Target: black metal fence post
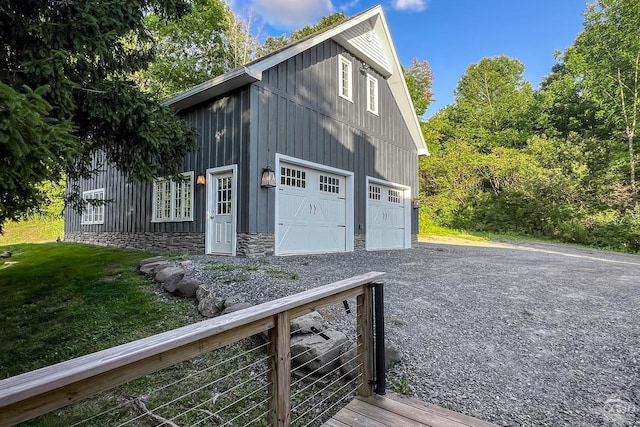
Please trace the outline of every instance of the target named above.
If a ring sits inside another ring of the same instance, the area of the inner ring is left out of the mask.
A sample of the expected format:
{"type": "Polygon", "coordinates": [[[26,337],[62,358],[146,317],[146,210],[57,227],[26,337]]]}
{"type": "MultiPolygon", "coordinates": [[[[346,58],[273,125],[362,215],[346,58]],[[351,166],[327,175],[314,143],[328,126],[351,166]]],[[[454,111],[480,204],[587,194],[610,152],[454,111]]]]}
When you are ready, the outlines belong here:
{"type": "Polygon", "coordinates": [[[384,292],[382,283],[374,283],[373,285],[375,290],[374,301],[375,331],[375,372],[376,384],[374,392],[379,395],[386,395],[386,374],[385,345],[384,318],[384,292]]]}

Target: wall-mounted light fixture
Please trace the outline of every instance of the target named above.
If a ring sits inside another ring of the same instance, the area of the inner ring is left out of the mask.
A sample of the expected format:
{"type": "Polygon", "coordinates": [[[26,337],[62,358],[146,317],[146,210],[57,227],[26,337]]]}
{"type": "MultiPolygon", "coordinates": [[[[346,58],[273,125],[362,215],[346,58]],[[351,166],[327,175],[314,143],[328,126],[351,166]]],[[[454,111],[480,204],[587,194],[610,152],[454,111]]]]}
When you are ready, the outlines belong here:
{"type": "Polygon", "coordinates": [[[271,188],[276,187],[276,180],[275,173],[271,167],[267,165],[267,167],[263,169],[261,179],[261,184],[260,184],[262,188],[271,188]]]}
{"type": "Polygon", "coordinates": [[[206,183],[206,176],[203,174],[199,174],[196,179],[196,183],[199,185],[205,185],[206,183]]]}
{"type": "Polygon", "coordinates": [[[417,209],[421,207],[422,203],[423,202],[419,199],[413,199],[412,202],[412,207],[415,209],[417,209]]]}
{"type": "Polygon", "coordinates": [[[370,67],[369,65],[364,62],[363,61],[360,68],[360,72],[363,76],[364,75],[369,71],[370,67]]]}

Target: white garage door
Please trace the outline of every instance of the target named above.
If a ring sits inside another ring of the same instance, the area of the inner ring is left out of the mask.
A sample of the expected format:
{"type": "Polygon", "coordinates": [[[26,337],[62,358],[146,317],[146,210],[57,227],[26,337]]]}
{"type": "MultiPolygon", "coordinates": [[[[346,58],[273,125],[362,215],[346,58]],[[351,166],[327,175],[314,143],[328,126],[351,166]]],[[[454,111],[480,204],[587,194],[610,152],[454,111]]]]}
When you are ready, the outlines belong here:
{"type": "Polygon", "coordinates": [[[367,229],[366,246],[368,250],[389,249],[398,249],[405,248],[405,211],[404,190],[376,183],[369,182],[368,186],[367,203],[367,229]]]}
{"type": "Polygon", "coordinates": [[[276,225],[276,254],[282,255],[291,254],[337,252],[346,251],[346,201],[345,192],[346,177],[315,169],[287,163],[280,163],[276,225]]]}

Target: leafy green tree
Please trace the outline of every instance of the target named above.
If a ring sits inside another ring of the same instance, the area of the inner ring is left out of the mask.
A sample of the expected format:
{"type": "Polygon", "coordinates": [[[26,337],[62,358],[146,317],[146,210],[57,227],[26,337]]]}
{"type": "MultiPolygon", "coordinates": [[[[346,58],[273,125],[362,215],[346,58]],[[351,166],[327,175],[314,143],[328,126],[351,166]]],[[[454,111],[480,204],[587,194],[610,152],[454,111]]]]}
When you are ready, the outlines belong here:
{"type": "Polygon", "coordinates": [[[583,79],[583,84],[586,94],[596,102],[599,108],[597,118],[609,126],[625,142],[627,154],[628,170],[628,182],[633,199],[637,201],[636,164],[635,141],[637,137],[640,115],[640,7],[636,0],[598,0],[589,4],[585,15],[584,30],[577,38],[574,45],[565,53],[565,61],[575,70],[574,74],[577,79],[583,79]]]}
{"type": "Polygon", "coordinates": [[[232,13],[229,14],[230,23],[225,33],[225,38],[227,46],[227,57],[226,62],[228,70],[242,66],[256,58],[260,44],[254,35],[254,31],[259,32],[261,29],[254,29],[256,20],[255,15],[251,11],[243,16],[235,15],[232,13]]]}
{"type": "Polygon", "coordinates": [[[427,110],[430,104],[434,101],[432,89],[433,75],[430,66],[426,60],[419,61],[414,57],[411,64],[404,71],[405,81],[417,115],[418,117],[422,117],[427,110]]]}
{"type": "Polygon", "coordinates": [[[456,121],[462,125],[462,129],[467,133],[464,137],[469,140],[475,140],[476,144],[485,151],[494,146],[515,147],[524,147],[529,134],[530,122],[530,110],[534,103],[534,96],[532,86],[524,77],[524,66],[520,61],[503,56],[484,58],[478,63],[470,65],[459,81],[455,93],[456,121]]]}
{"type": "Polygon", "coordinates": [[[459,81],[454,104],[433,115],[422,127],[433,156],[420,161],[421,184],[426,202],[422,211],[437,224],[478,230],[507,231],[549,236],[565,241],[636,252],[640,250],[640,207],[638,203],[636,146],[640,113],[640,7],[637,0],[595,0],[587,6],[583,31],[576,38],[575,44],[557,56],[558,62],[535,93],[522,76],[524,65],[505,57],[489,58],[471,66],[459,81]]]}
{"type": "Polygon", "coordinates": [[[167,21],[157,14],[150,14],[145,17],[144,24],[149,30],[157,49],[157,54],[147,69],[141,72],[142,82],[150,91],[159,93],[163,97],[167,97],[203,82],[224,72],[226,55],[223,39],[225,31],[228,27],[228,16],[229,10],[223,0],[195,0],[192,4],[192,10],[179,20],[167,21]]]}
{"type": "MultiPolygon", "coordinates": [[[[92,160],[97,152],[131,179],[150,180],[157,176],[178,175],[185,155],[194,148],[192,133],[180,119],[153,97],[142,92],[129,76],[146,67],[153,56],[154,50],[143,22],[145,13],[153,12],[165,19],[176,19],[188,12],[189,4],[184,0],[141,0],[125,2],[89,2],[82,0],[55,2],[43,0],[5,0],[0,8],[0,151],[2,161],[0,192],[0,223],[23,216],[31,209],[37,208],[44,196],[39,184],[45,181],[58,182],[65,174],[72,181],[93,172],[92,160]]],[[[80,195],[72,189],[69,201],[81,207],[80,195]]]]}
{"type": "Polygon", "coordinates": [[[565,56],[557,53],[556,57],[559,62],[552,68],[551,73],[542,80],[540,88],[536,93],[536,101],[539,108],[535,125],[535,131],[546,135],[567,138],[572,132],[589,137],[608,138],[612,130],[605,127],[599,117],[599,106],[587,93],[584,79],[579,77],[579,73],[571,65],[566,63],[565,56]]]}
{"type": "Polygon", "coordinates": [[[146,70],[142,70],[137,76],[139,82],[145,89],[162,97],[166,98],[247,63],[254,58],[258,43],[250,32],[250,23],[235,16],[224,0],[193,0],[191,11],[179,20],[169,21],[156,14],[150,14],[145,17],[145,23],[157,48],[157,54],[146,70]]]}
{"type": "Polygon", "coordinates": [[[0,163],[0,232],[4,221],[14,220],[36,211],[47,200],[46,193],[38,187],[42,181],[61,176],[66,162],[72,162],[75,143],[72,133],[72,123],[68,120],[56,120],[52,113],[52,107],[41,96],[49,89],[44,86],[35,91],[25,86],[20,91],[0,82],[0,163]]]}
{"type": "Polygon", "coordinates": [[[548,174],[533,155],[524,151],[532,134],[536,101],[531,85],[523,77],[524,67],[519,61],[502,56],[486,59],[470,66],[458,82],[454,104],[446,107],[430,118],[422,128],[433,156],[421,161],[420,173],[422,188],[427,199],[425,205],[432,209],[431,219],[439,225],[452,227],[494,231],[505,230],[539,232],[553,215],[547,210],[535,183],[548,181],[548,174]]]}
{"type": "Polygon", "coordinates": [[[480,187],[480,178],[474,173],[476,167],[478,154],[474,147],[462,140],[450,140],[446,145],[431,152],[431,156],[424,156],[420,158],[419,169],[420,188],[424,202],[421,211],[421,228],[425,225],[428,220],[441,226],[453,227],[458,213],[472,196],[477,193],[480,187]]]}

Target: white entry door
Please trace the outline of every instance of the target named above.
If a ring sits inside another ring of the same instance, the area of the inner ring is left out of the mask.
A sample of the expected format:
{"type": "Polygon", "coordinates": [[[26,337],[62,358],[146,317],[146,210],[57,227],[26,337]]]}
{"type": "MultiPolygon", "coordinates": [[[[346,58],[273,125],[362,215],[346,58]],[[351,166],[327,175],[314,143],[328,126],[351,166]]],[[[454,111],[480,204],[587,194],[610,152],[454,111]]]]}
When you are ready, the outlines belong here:
{"type": "Polygon", "coordinates": [[[236,237],[236,190],[235,169],[221,168],[209,170],[207,186],[208,187],[207,220],[207,253],[218,254],[235,255],[236,237]]]}
{"type": "Polygon", "coordinates": [[[277,229],[276,238],[276,255],[336,252],[343,252],[347,250],[346,232],[347,228],[346,199],[346,177],[325,171],[288,163],[280,163],[276,225],[277,229]]]}
{"type": "Polygon", "coordinates": [[[398,249],[410,247],[410,241],[407,245],[407,232],[406,228],[409,227],[406,214],[406,201],[404,196],[405,190],[401,188],[394,188],[390,186],[375,182],[369,182],[367,186],[367,223],[366,246],[367,250],[394,249],[398,249]]]}

